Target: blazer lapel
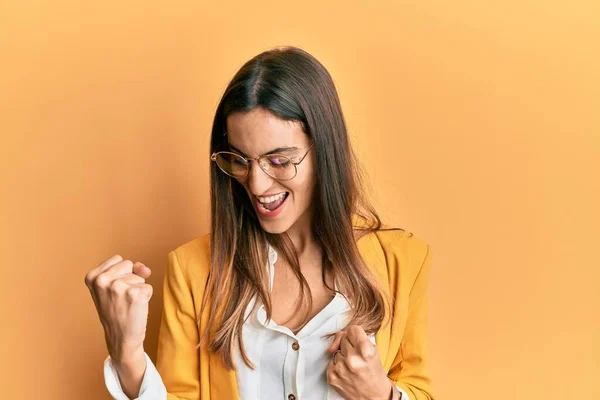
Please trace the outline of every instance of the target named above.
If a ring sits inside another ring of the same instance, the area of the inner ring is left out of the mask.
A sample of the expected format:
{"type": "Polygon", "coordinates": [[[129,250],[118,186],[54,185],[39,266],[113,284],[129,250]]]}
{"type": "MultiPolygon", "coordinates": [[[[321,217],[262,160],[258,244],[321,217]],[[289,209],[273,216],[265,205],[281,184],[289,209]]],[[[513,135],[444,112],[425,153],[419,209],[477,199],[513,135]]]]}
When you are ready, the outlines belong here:
{"type": "MultiPolygon", "coordinates": [[[[228,370],[223,362],[221,357],[208,351],[205,343],[204,353],[208,360],[208,382],[203,382],[208,384],[209,388],[210,398],[214,400],[227,399],[235,400],[240,398],[235,370],[228,370]]],[[[208,321],[208,313],[204,313],[202,320],[202,332],[208,321]]],[[[213,325],[211,332],[212,336],[216,332],[217,326],[213,325]]],[[[210,309],[211,300],[207,300],[207,308],[210,309]]],[[[217,320],[220,318],[222,311],[217,314],[217,320]]],[[[206,393],[203,389],[202,393],[206,393]]],[[[201,397],[204,399],[204,395],[201,397]]]]}
{"type": "MultiPolygon", "coordinates": [[[[390,296],[389,280],[386,261],[384,253],[380,243],[375,234],[369,233],[359,240],[357,244],[359,251],[365,262],[371,269],[378,279],[385,293],[390,296]]],[[[391,328],[391,323],[388,323],[376,332],[375,337],[376,344],[384,369],[388,370],[393,360],[388,360],[388,351],[390,342],[391,328]]],[[[389,313],[386,309],[386,318],[389,318],[389,313]]]]}

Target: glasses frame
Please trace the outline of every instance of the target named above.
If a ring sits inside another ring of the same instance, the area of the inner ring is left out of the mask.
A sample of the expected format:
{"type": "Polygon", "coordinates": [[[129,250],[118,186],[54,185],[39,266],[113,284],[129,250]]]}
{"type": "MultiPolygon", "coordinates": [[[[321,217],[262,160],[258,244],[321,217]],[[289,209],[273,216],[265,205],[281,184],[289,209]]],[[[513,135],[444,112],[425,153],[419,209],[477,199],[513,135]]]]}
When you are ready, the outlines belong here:
{"type": "Polygon", "coordinates": [[[225,151],[221,151],[212,153],[210,159],[215,162],[217,166],[222,172],[231,177],[238,179],[243,179],[247,177],[250,172],[251,166],[252,165],[251,161],[258,161],[259,167],[269,176],[274,179],[279,180],[290,180],[294,178],[297,174],[298,170],[297,166],[303,161],[310,151],[314,144],[314,141],[313,141],[306,152],[299,161],[295,162],[288,156],[283,154],[276,153],[268,154],[254,158],[248,158],[236,153],[225,151]],[[284,157],[290,160],[290,163],[294,165],[294,175],[289,178],[278,178],[274,177],[262,166],[261,159],[276,156],[284,157]],[[243,176],[236,176],[229,173],[219,166],[217,160],[217,156],[220,154],[232,154],[241,158],[247,162],[248,166],[246,174],[243,176]]]}

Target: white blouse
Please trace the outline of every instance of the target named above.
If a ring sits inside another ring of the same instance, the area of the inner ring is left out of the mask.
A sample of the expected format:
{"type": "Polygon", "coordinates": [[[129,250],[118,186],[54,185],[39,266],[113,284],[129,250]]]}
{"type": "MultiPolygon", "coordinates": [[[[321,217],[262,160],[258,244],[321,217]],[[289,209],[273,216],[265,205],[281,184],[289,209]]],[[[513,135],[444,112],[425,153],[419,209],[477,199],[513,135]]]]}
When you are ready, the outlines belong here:
{"type": "MultiPolygon", "coordinates": [[[[236,369],[236,377],[241,400],[277,399],[286,400],[333,400],[344,399],[327,383],[326,368],[332,356],[325,352],[332,342],[333,338],[327,339],[321,336],[330,333],[334,333],[346,327],[350,321],[351,311],[350,305],[343,295],[336,293],[335,297],[295,335],[288,327],[278,325],[272,320],[266,322],[266,312],[262,304],[257,307],[254,313],[249,315],[256,300],[256,295],[250,302],[245,312],[246,321],[242,328],[242,337],[247,355],[256,367],[253,371],[244,363],[238,346],[234,346],[233,356],[236,369]]],[[[147,365],[138,397],[139,400],[166,400],[167,391],[161,377],[148,355],[145,353],[147,365]]],[[[106,387],[115,400],[128,400],[121,387],[116,370],[109,355],[104,362],[104,374],[106,387]]],[[[275,271],[274,266],[277,260],[277,253],[269,244],[269,258],[268,263],[271,291],[275,271]]],[[[398,388],[402,395],[402,399],[409,399],[407,394],[398,388]]],[[[375,344],[375,335],[369,335],[370,340],[375,344]]]]}

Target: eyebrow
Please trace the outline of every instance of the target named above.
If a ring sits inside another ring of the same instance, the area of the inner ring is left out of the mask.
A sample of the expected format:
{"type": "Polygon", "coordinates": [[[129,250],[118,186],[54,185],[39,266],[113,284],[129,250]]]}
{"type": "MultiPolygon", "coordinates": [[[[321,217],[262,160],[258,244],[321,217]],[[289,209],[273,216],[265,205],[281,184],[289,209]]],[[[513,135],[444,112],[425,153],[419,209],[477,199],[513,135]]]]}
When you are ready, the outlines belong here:
{"type": "MultiPolygon", "coordinates": [[[[285,147],[280,147],[273,149],[268,152],[261,155],[262,156],[278,153],[290,153],[299,150],[299,148],[297,147],[293,147],[283,146],[285,147]]],[[[230,144],[229,143],[229,147],[234,150],[238,152],[242,155],[247,158],[249,158],[248,156],[234,146],[230,144]]]]}

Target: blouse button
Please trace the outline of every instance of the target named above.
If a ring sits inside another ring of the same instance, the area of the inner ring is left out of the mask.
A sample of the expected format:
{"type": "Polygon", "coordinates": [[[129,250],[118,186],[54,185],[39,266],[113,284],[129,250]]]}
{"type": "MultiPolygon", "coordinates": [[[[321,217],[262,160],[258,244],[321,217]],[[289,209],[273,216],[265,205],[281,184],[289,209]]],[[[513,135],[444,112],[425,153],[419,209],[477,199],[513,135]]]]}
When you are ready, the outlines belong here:
{"type": "Polygon", "coordinates": [[[295,395],[291,394],[288,395],[288,400],[296,400],[296,399],[295,395]]]}
{"type": "MultiPolygon", "coordinates": [[[[293,342],[292,347],[293,350],[298,350],[300,346],[299,346],[298,342],[293,342]]],[[[292,400],[294,399],[289,399],[292,400]]]]}

